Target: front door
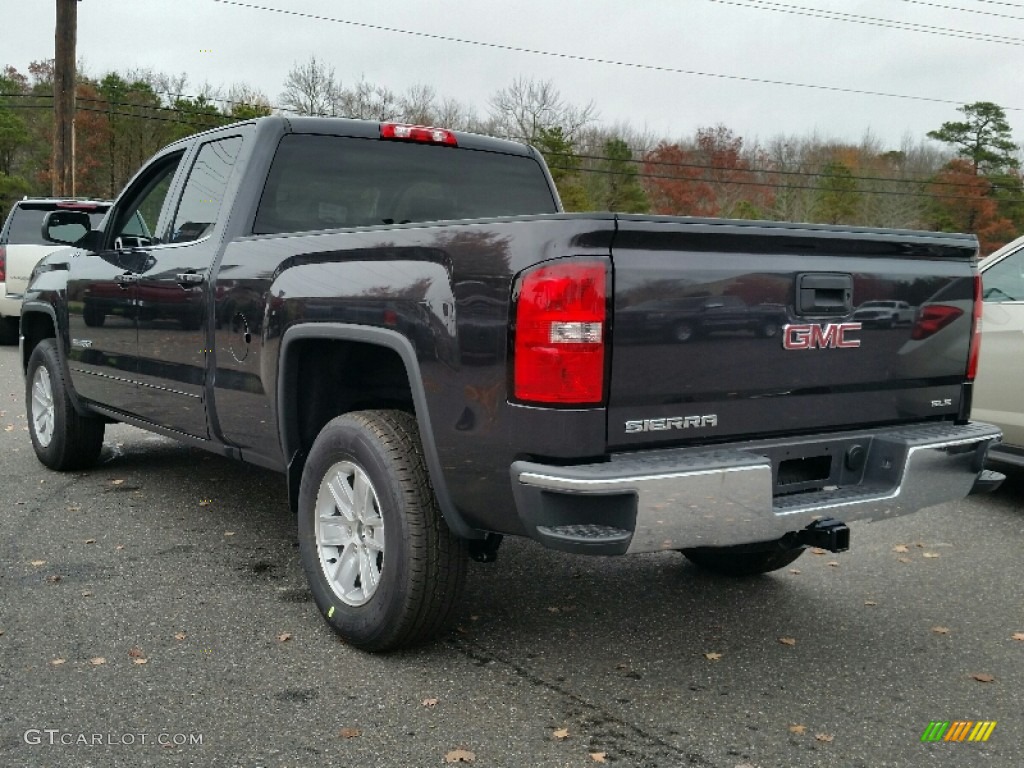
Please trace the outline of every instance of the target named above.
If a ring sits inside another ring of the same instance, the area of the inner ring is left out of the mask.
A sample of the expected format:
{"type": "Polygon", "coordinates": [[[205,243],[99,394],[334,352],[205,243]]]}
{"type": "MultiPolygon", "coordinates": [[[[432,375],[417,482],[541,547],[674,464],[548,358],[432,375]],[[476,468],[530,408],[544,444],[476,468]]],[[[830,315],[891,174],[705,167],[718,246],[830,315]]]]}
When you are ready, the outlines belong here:
{"type": "Polygon", "coordinates": [[[139,314],[138,275],[145,271],[161,241],[157,234],[169,214],[164,211],[171,185],[183,153],[176,152],[158,159],[136,178],[107,218],[102,242],[96,253],[82,253],[70,260],[67,293],[68,306],[69,370],[76,392],[86,399],[133,414],[138,392],[137,324],[139,314]]]}

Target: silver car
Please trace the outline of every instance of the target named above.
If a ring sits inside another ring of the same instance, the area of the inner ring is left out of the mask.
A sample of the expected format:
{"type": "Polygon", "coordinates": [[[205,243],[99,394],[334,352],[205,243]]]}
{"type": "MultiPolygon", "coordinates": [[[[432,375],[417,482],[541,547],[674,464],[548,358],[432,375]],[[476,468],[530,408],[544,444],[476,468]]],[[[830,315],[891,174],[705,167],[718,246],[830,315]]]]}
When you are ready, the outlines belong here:
{"type": "Polygon", "coordinates": [[[1021,237],[985,258],[980,265],[983,277],[984,309],[982,323],[982,339],[979,365],[974,391],[972,418],[997,425],[1003,430],[1003,443],[991,449],[989,454],[991,462],[1024,467],[1024,357],[1024,237],[1021,237]]]}

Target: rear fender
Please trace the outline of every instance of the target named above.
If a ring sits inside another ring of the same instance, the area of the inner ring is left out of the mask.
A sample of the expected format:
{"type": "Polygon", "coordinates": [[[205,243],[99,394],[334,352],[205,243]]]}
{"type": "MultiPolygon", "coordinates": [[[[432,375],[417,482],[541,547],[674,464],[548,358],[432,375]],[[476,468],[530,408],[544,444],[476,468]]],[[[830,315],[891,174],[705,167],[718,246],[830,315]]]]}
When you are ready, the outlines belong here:
{"type": "Polygon", "coordinates": [[[282,450],[288,464],[287,472],[290,504],[297,510],[298,491],[305,460],[303,453],[295,402],[289,402],[288,393],[294,390],[292,377],[297,376],[297,367],[292,358],[297,342],[310,339],[348,341],[381,346],[396,352],[404,365],[412,397],[423,450],[431,482],[440,508],[449,527],[456,535],[466,538],[481,538],[483,534],[467,524],[451,499],[436,447],[421,373],[415,350],[408,338],[394,330],[339,323],[315,323],[291,326],[283,335],[279,360],[277,395],[278,426],[282,450]]]}

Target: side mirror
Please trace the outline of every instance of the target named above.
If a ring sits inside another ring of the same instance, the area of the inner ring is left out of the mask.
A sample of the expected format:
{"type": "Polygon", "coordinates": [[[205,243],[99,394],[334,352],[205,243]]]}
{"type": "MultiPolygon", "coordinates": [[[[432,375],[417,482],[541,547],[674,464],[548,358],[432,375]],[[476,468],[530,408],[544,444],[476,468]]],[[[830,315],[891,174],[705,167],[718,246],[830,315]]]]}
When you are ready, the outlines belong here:
{"type": "Polygon", "coordinates": [[[57,210],[47,213],[43,220],[41,233],[44,240],[61,245],[77,245],[91,230],[91,221],[88,214],[80,211],[70,210],[57,210]]]}

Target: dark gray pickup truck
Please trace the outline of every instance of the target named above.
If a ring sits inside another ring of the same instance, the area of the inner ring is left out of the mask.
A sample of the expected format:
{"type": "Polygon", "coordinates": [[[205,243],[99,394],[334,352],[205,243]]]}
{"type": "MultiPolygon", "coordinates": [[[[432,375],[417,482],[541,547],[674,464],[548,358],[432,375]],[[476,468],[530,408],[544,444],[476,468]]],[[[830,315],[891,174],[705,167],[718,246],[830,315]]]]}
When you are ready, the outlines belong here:
{"type": "Polygon", "coordinates": [[[42,226],[49,239],[74,246],[49,256],[34,272],[23,305],[21,336],[31,440],[41,462],[57,471],[88,467],[101,452],[105,423],[124,422],[286,474],[304,566],[317,605],[328,623],[353,645],[376,651],[411,645],[437,634],[450,616],[465,578],[467,557],[493,561],[503,535],[528,536],[553,549],[604,555],[677,550],[701,567],[736,576],[768,572],[792,562],[808,546],[847,549],[849,520],[892,517],[996,486],[1002,476],[981,469],[998,429],[968,420],[978,349],[979,276],[975,266],[976,240],[968,236],[757,222],[564,213],[539,153],[521,144],[439,129],[334,119],[271,117],[218,129],[170,145],[142,168],[95,231],[76,211],[53,212],[42,226]],[[772,330],[676,335],[642,327],[650,306],[769,307],[772,330]],[[872,299],[904,301],[917,310],[910,325],[875,329],[852,319],[855,308],[872,299]]]}

